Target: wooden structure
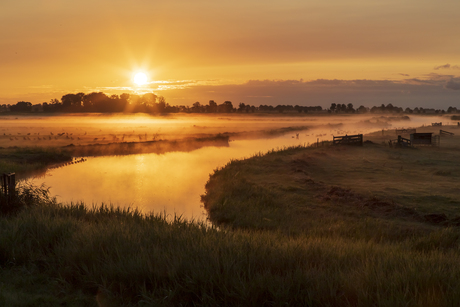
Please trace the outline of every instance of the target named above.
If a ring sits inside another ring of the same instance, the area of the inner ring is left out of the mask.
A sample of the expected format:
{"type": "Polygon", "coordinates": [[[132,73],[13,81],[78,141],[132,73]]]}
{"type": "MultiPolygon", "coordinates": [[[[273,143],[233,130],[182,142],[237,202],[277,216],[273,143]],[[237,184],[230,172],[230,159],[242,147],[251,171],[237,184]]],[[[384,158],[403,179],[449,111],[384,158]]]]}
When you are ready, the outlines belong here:
{"type": "Polygon", "coordinates": [[[362,146],[363,144],[363,135],[361,134],[357,134],[359,135],[353,135],[347,136],[349,135],[341,136],[334,136],[333,139],[333,145],[353,145],[362,146]]]}
{"type": "Polygon", "coordinates": [[[15,173],[4,173],[1,178],[1,193],[3,197],[0,198],[0,199],[6,203],[1,205],[6,205],[8,206],[13,200],[15,196],[15,190],[16,184],[15,177],[15,173]]]}
{"type": "Polygon", "coordinates": [[[432,134],[434,133],[412,133],[414,134],[410,134],[410,140],[412,145],[433,145],[432,142],[432,134]]]}
{"type": "Polygon", "coordinates": [[[441,129],[439,134],[443,136],[453,136],[454,134],[454,133],[443,130],[442,131],[441,129]]]}
{"type": "Polygon", "coordinates": [[[411,140],[403,137],[399,135],[398,134],[398,138],[394,140],[389,140],[388,142],[390,147],[410,147],[411,145],[411,140]]]}
{"type": "Polygon", "coordinates": [[[410,139],[404,138],[399,135],[398,136],[397,145],[401,147],[410,147],[412,142],[411,141],[410,139]]]}

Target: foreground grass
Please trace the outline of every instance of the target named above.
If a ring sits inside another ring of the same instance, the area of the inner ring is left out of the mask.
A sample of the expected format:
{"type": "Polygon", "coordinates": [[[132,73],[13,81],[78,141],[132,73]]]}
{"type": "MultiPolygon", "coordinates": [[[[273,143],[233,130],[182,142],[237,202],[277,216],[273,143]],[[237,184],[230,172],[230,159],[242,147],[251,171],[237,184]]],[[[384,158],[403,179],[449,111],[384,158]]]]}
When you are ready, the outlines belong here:
{"type": "MultiPolygon", "coordinates": [[[[64,304],[68,306],[115,306],[119,305],[162,306],[192,305],[207,306],[261,306],[298,305],[366,306],[371,305],[387,306],[458,305],[460,301],[460,268],[457,248],[451,245],[422,251],[408,244],[394,243],[377,244],[373,241],[299,236],[289,237],[277,232],[243,231],[218,231],[201,224],[186,222],[178,218],[168,222],[163,216],[143,216],[136,211],[122,210],[104,207],[87,209],[82,205],[65,206],[50,203],[30,208],[13,217],[0,218],[0,306],[48,306],[64,304]]],[[[438,236],[453,236],[453,230],[446,230],[438,236]]]]}

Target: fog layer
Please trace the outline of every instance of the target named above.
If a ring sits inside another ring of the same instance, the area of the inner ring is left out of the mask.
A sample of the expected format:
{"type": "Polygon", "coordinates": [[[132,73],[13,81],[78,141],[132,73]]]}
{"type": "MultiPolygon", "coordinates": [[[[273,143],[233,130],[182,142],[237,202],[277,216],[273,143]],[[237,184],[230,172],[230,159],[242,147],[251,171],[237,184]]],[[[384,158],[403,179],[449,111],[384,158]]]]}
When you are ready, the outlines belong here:
{"type": "MultiPolygon", "coordinates": [[[[33,131],[40,131],[40,136],[63,133],[79,137],[81,142],[65,138],[46,140],[35,140],[36,143],[45,144],[49,141],[55,144],[80,146],[85,147],[89,144],[95,144],[94,138],[98,138],[97,146],[107,145],[107,150],[114,144],[126,142],[119,138],[123,135],[145,135],[173,143],[185,139],[189,142],[195,138],[220,134],[228,136],[227,146],[191,146],[186,150],[172,148],[156,153],[121,155],[114,156],[115,152],[106,151],[107,156],[88,156],[84,162],[55,168],[31,180],[33,184],[49,186],[52,194],[57,196],[59,201],[70,202],[84,201],[88,205],[105,203],[125,207],[136,207],[145,212],[165,212],[170,215],[181,215],[185,218],[205,219],[204,211],[201,206],[200,195],[204,193],[204,185],[215,168],[224,166],[231,159],[237,159],[249,157],[259,152],[264,153],[272,149],[281,149],[287,146],[308,145],[313,143],[332,140],[333,136],[371,132],[384,129],[406,128],[426,125],[448,119],[437,117],[348,116],[267,117],[231,116],[216,118],[205,116],[159,117],[137,116],[108,117],[104,116],[70,117],[23,119],[10,119],[3,127],[4,132],[16,136],[22,136],[28,130],[38,137],[33,131]],[[120,140],[109,140],[105,143],[98,141],[113,135],[120,140]]],[[[142,147],[155,141],[138,140],[136,146],[142,147]]],[[[2,141],[7,144],[10,136],[4,135],[2,141]]],[[[28,140],[15,140],[10,142],[20,142],[27,145],[28,140]]]]}

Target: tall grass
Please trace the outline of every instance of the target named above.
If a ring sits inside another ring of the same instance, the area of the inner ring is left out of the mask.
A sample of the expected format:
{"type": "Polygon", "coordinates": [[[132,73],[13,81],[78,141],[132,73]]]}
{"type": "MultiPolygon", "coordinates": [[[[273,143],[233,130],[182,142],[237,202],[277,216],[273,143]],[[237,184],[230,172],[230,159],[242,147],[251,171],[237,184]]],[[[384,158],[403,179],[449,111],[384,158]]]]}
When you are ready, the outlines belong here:
{"type": "Polygon", "coordinates": [[[277,306],[283,305],[316,306],[420,306],[427,305],[448,306],[460,304],[460,266],[458,262],[458,233],[451,228],[414,242],[410,245],[400,242],[376,243],[370,240],[310,235],[289,236],[279,231],[241,230],[219,230],[202,223],[185,221],[178,217],[169,218],[163,214],[142,215],[138,210],[114,208],[110,206],[88,207],[83,204],[60,205],[46,200],[40,200],[40,205],[26,207],[15,215],[2,216],[0,222],[0,305],[41,305],[148,306],[277,306]]]}

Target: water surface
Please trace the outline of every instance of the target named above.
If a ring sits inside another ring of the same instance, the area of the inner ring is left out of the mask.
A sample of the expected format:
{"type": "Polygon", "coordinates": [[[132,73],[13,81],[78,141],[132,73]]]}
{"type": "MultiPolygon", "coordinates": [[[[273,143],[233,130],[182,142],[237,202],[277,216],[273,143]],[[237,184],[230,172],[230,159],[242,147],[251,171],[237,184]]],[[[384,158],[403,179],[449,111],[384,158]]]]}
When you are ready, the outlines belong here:
{"type": "MultiPolygon", "coordinates": [[[[87,157],[85,162],[48,170],[44,175],[30,179],[34,185],[44,184],[50,188],[50,192],[63,202],[83,202],[87,205],[111,204],[115,206],[138,208],[144,212],[161,212],[171,216],[175,214],[188,219],[205,220],[206,215],[199,198],[204,192],[204,186],[213,170],[226,164],[232,159],[248,158],[257,153],[290,146],[305,145],[324,140],[331,140],[333,135],[365,133],[382,129],[378,126],[361,124],[357,127],[357,120],[351,117],[346,120],[342,117],[337,120],[328,117],[328,123],[311,124],[311,129],[289,133],[270,138],[259,138],[231,140],[228,147],[205,147],[188,152],[170,152],[162,154],[153,153],[119,156],[87,157]]],[[[275,128],[292,126],[298,122],[281,122],[270,119],[258,119],[251,123],[246,118],[238,122],[226,119],[206,124],[220,131],[241,131],[250,126],[259,129],[267,129],[272,126],[266,121],[272,121],[275,128]],[[224,126],[229,121],[230,125],[224,126]]],[[[435,118],[423,117],[394,123],[392,127],[412,127],[431,123],[435,118]]],[[[309,118],[310,123],[315,123],[316,118],[309,118]]]]}

